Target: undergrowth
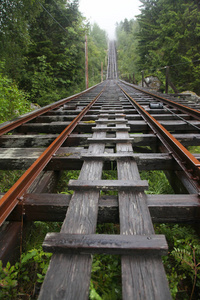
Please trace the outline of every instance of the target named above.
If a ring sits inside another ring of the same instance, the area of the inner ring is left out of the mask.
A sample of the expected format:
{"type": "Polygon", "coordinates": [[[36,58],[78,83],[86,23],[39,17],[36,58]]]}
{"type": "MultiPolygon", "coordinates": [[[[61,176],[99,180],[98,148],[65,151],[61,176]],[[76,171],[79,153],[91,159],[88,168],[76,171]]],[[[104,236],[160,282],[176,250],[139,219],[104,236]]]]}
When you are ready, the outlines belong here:
{"type": "Polygon", "coordinates": [[[180,225],[161,224],[159,225],[155,225],[155,232],[158,234],[164,234],[167,240],[169,248],[168,256],[163,257],[163,261],[169,283],[170,288],[173,299],[194,300],[200,299],[200,240],[194,229],[190,226],[180,225]]]}
{"type": "Polygon", "coordinates": [[[24,171],[20,170],[16,170],[12,171],[8,170],[9,171],[4,170],[0,170],[0,193],[6,193],[20,177],[23,175],[24,171]]]}

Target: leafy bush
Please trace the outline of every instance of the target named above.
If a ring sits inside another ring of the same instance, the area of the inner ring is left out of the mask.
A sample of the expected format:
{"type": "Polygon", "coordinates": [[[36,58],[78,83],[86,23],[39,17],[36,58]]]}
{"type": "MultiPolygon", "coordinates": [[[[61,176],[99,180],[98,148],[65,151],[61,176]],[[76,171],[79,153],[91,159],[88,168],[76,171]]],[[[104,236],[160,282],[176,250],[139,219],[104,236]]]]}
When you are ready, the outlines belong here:
{"type": "MultiPolygon", "coordinates": [[[[93,258],[92,270],[90,288],[90,300],[117,300],[122,298],[121,279],[121,260],[119,255],[94,255],[93,258]]],[[[98,224],[97,229],[97,234],[120,234],[120,229],[118,224],[108,223],[103,224],[98,224]]]]}
{"type": "Polygon", "coordinates": [[[27,94],[26,94],[22,91],[18,89],[17,85],[10,79],[8,77],[4,76],[0,73],[0,123],[4,122],[8,120],[12,119],[17,116],[25,113],[31,110],[30,108],[30,104],[27,100],[27,94]]]}
{"type": "Polygon", "coordinates": [[[59,100],[60,96],[56,87],[56,78],[54,78],[53,69],[49,62],[47,63],[45,54],[44,56],[37,57],[38,62],[32,75],[31,82],[32,80],[31,96],[34,100],[37,103],[41,106],[44,106],[56,101],[59,100]]]}
{"type": "Polygon", "coordinates": [[[63,171],[57,186],[57,193],[66,194],[73,194],[73,190],[70,190],[68,187],[68,183],[70,179],[78,179],[78,178],[80,171],[76,170],[72,170],[70,171],[63,171]]]}
{"type": "Polygon", "coordinates": [[[24,171],[20,170],[12,170],[14,171],[8,170],[0,170],[0,193],[4,193],[8,191],[19,178],[23,175],[24,171]]]}
{"type": "Polygon", "coordinates": [[[90,299],[101,300],[114,300],[121,299],[122,295],[121,294],[121,271],[120,256],[106,255],[95,255],[93,259],[92,272],[91,282],[90,287],[90,299]]]}
{"type": "Polygon", "coordinates": [[[24,254],[22,254],[20,262],[18,262],[14,265],[12,267],[8,261],[6,267],[2,267],[2,263],[0,260],[0,299],[23,299],[20,297],[26,297],[26,299],[35,294],[35,290],[37,285],[42,283],[48,267],[50,258],[52,254],[44,253],[41,248],[37,249],[33,249],[24,254]]]}
{"type": "Polygon", "coordinates": [[[149,188],[146,192],[148,194],[174,194],[174,192],[167,179],[163,171],[142,171],[140,174],[142,180],[146,179],[148,180],[149,188]]]}
{"type": "Polygon", "coordinates": [[[161,224],[155,226],[156,233],[165,234],[169,247],[169,251],[168,256],[164,257],[163,256],[163,260],[169,282],[170,288],[172,295],[173,299],[199,299],[200,295],[200,276],[199,272],[200,266],[200,240],[195,231],[191,226],[173,225],[165,224],[161,224]]]}

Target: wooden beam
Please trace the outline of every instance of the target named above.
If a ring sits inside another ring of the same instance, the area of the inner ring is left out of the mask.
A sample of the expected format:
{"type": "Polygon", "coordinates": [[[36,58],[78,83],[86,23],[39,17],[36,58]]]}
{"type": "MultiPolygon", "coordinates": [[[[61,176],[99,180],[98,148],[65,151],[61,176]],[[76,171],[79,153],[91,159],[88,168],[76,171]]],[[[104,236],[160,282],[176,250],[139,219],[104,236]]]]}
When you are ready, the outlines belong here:
{"type": "MultiPolygon", "coordinates": [[[[200,197],[196,194],[181,194],[179,195],[147,195],[147,202],[153,222],[157,223],[170,222],[168,223],[195,222],[200,222],[200,197]]],[[[64,219],[71,199],[71,195],[59,194],[44,194],[28,194],[26,195],[23,203],[24,217],[26,221],[41,221],[62,222],[64,219]]],[[[118,196],[101,196],[98,207],[98,223],[104,223],[108,222],[119,223],[118,196]]],[[[9,218],[10,221],[20,221],[22,212],[22,204],[19,204],[12,213],[9,218]]]]}
{"type": "Polygon", "coordinates": [[[68,184],[69,189],[80,190],[86,190],[90,189],[107,191],[109,190],[122,191],[126,190],[138,192],[143,191],[148,189],[148,181],[146,180],[88,180],[70,180],[68,184]]]}
{"type": "MultiPolygon", "coordinates": [[[[58,136],[57,134],[35,135],[17,135],[5,135],[0,138],[0,148],[19,148],[32,147],[30,148],[39,147],[46,147],[58,136]]],[[[134,145],[141,146],[148,146],[152,144],[156,143],[157,139],[154,134],[135,134],[131,133],[129,137],[134,138],[134,145]]],[[[200,134],[188,133],[189,134],[182,133],[180,134],[174,134],[175,138],[177,138],[183,145],[188,146],[199,145],[200,141],[200,134]]],[[[92,134],[71,134],[68,138],[63,145],[64,147],[68,146],[72,146],[72,147],[81,145],[87,143],[87,138],[91,138],[92,134]]]]}
{"type": "Polygon", "coordinates": [[[102,254],[125,255],[142,255],[146,254],[159,256],[163,255],[167,255],[168,246],[164,235],[121,235],[91,234],[87,235],[81,234],[50,233],[49,233],[46,236],[42,246],[44,251],[56,253],[54,252],[73,254],[102,254]]]}

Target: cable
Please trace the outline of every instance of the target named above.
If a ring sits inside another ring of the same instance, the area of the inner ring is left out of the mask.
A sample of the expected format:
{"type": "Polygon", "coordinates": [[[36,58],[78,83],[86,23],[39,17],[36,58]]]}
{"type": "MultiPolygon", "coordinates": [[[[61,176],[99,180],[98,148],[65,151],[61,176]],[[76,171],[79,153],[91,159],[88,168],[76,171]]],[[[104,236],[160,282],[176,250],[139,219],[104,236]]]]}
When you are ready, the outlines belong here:
{"type": "MultiPolygon", "coordinates": [[[[180,63],[168,66],[171,67],[179,65],[192,63],[200,61],[200,59],[197,60],[184,63],[180,63]]],[[[165,66],[165,68],[166,68],[166,67],[165,66]]]]}
{"type": "MultiPolygon", "coordinates": [[[[192,61],[189,62],[181,63],[176,64],[163,67],[159,68],[155,70],[148,70],[148,72],[154,72],[165,69],[168,67],[173,67],[179,65],[190,64],[191,63],[200,62],[200,59],[192,61]]],[[[140,71],[143,72],[143,71],[144,70],[140,71]]]]}
{"type": "Polygon", "coordinates": [[[58,5],[55,0],[53,0],[53,1],[59,10],[67,21],[69,22],[69,20],[65,15],[58,5]]]}
{"type": "Polygon", "coordinates": [[[172,113],[172,115],[174,115],[180,119],[185,122],[189,125],[193,127],[198,130],[200,130],[200,128],[197,126],[188,121],[177,114],[175,113],[171,110],[165,106],[164,107],[164,108],[172,113]]]}
{"type": "Polygon", "coordinates": [[[48,14],[63,30],[68,34],[67,30],[54,18],[51,14],[40,2],[40,1],[37,0],[37,1],[41,6],[48,14]]]}

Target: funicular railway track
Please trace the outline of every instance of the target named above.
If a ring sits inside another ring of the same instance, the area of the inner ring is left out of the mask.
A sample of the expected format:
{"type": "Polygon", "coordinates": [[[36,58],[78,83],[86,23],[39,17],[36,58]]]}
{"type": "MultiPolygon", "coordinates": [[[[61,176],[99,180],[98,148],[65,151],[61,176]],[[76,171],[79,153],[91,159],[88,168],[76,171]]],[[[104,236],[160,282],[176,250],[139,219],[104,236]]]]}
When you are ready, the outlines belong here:
{"type": "MultiPolygon", "coordinates": [[[[63,221],[61,232],[48,234],[43,245],[44,249],[54,253],[38,299],[88,299],[92,257],[92,253],[121,254],[123,299],[171,299],[167,281],[160,255],[167,254],[167,244],[164,236],[155,235],[152,222],[199,222],[200,207],[199,209],[200,170],[199,155],[193,156],[184,148],[190,145],[199,145],[200,112],[196,110],[172,102],[147,94],[133,86],[117,80],[113,65],[116,61],[112,46],[109,57],[108,80],[88,91],[75,97],[61,101],[58,105],[45,109],[35,116],[30,114],[28,120],[21,119],[20,124],[12,123],[1,127],[5,134],[12,129],[12,135],[2,135],[0,139],[0,160],[2,169],[29,169],[16,185],[0,199],[1,224],[7,219],[13,225],[21,221],[23,215],[26,222],[35,220],[50,221],[63,221]],[[146,195],[145,191],[148,187],[148,181],[140,179],[139,170],[164,170],[176,194],[170,195],[146,195]],[[69,187],[75,191],[72,195],[53,194],[48,186],[57,171],[81,169],[78,180],[70,180],[69,187]],[[120,235],[95,235],[97,222],[120,222],[120,235]],[[117,180],[102,180],[102,171],[111,167],[111,161],[116,167],[118,176],[117,180]],[[101,196],[100,191],[118,191],[118,196],[101,196]],[[39,175],[39,170],[44,172],[39,175]]],[[[5,241],[6,230],[2,230],[1,236],[5,241]]]]}

